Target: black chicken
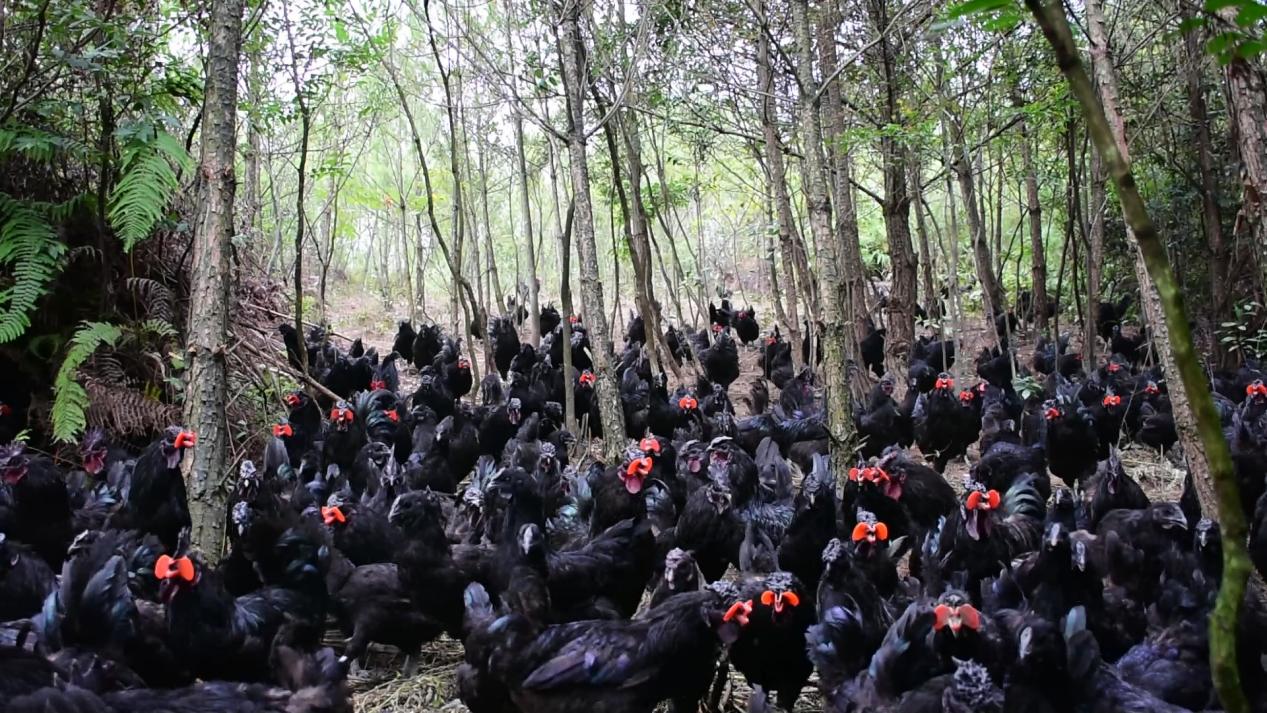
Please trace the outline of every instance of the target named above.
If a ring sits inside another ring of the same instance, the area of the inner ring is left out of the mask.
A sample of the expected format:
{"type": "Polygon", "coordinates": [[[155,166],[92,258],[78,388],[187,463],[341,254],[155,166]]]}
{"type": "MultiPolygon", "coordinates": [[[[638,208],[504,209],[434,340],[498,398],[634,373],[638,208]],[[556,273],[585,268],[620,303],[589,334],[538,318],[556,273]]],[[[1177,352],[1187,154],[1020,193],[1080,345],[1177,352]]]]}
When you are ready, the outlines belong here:
{"type": "Polygon", "coordinates": [[[739,377],[739,367],[738,352],[734,342],[728,331],[723,330],[718,333],[713,343],[708,347],[700,351],[699,356],[700,363],[708,379],[724,388],[728,388],[739,377]]]}
{"type": "Polygon", "coordinates": [[[1094,473],[1099,448],[1095,422],[1092,413],[1085,407],[1065,397],[1046,402],[1043,409],[1046,431],[1044,441],[1044,448],[1051,473],[1072,486],[1094,473]]]}

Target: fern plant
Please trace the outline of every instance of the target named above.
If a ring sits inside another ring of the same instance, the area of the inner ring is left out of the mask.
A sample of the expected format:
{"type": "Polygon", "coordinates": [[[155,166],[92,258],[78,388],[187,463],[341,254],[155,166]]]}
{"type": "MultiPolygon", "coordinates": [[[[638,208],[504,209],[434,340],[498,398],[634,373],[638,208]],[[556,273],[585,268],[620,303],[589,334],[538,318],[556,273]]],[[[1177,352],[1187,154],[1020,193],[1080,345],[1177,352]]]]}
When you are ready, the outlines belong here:
{"type": "Polygon", "coordinates": [[[172,196],[180,186],[177,170],[188,170],[193,161],[179,140],[161,129],[150,124],[130,133],[121,151],[121,175],[109,199],[108,218],[123,242],[125,251],[130,252],[137,243],[145,239],[162,216],[172,196]]]}
{"type": "Polygon", "coordinates": [[[90,402],[87,392],[77,380],[78,369],[102,345],[114,346],[124,333],[117,325],[100,322],[85,322],[71,339],[71,346],[58,371],[54,384],[54,400],[52,410],[53,438],[59,442],[71,442],[78,438],[86,426],[86,412],[90,402]]]}
{"type": "Polygon", "coordinates": [[[59,238],[40,204],[18,200],[0,192],[0,267],[11,271],[12,282],[0,291],[0,343],[9,342],[21,336],[30,324],[30,314],[41,297],[47,293],[49,284],[60,272],[66,248],[59,238]]]}

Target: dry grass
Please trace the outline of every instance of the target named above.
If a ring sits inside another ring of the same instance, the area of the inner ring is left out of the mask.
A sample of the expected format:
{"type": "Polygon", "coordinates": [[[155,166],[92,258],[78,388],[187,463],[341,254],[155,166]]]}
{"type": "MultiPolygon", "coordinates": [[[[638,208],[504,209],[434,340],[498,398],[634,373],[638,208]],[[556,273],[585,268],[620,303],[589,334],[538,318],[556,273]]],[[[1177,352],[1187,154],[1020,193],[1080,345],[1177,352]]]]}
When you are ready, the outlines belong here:
{"type": "Polygon", "coordinates": [[[402,673],[405,662],[404,657],[390,649],[380,649],[386,653],[370,654],[366,667],[350,677],[349,682],[354,692],[353,701],[356,710],[365,713],[414,713],[424,711],[466,711],[457,698],[455,675],[464,655],[461,643],[443,636],[424,647],[416,662],[413,675],[406,678],[402,673]]]}

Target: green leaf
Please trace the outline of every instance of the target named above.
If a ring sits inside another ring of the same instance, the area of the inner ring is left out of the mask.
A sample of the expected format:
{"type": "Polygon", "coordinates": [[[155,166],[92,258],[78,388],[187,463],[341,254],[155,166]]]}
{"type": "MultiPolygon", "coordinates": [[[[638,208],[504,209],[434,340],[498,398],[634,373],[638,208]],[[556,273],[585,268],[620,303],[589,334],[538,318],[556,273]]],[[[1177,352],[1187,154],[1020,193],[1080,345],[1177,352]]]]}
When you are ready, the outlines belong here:
{"type": "Polygon", "coordinates": [[[151,132],[138,132],[122,151],[121,176],[110,197],[108,218],[124,243],[125,251],[130,252],[137,243],[145,239],[162,216],[172,196],[180,187],[177,169],[189,171],[193,161],[178,139],[160,129],[155,129],[151,132]]]}
{"type": "Polygon", "coordinates": [[[74,441],[82,432],[86,425],[86,413],[89,403],[88,393],[76,379],[79,367],[102,345],[112,346],[122,337],[122,330],[114,324],[99,322],[85,322],[71,339],[71,346],[57,373],[54,384],[54,401],[51,414],[55,441],[65,443],[74,441]]]}
{"type": "Polygon", "coordinates": [[[947,8],[947,19],[957,19],[973,15],[1000,10],[1012,6],[1012,0],[966,0],[947,8]]]}
{"type": "Polygon", "coordinates": [[[0,192],[0,268],[5,268],[12,276],[12,283],[0,292],[0,343],[13,341],[23,334],[30,325],[30,316],[40,298],[46,294],[50,283],[60,273],[66,248],[45,214],[48,207],[26,201],[21,201],[0,192]]]}
{"type": "Polygon", "coordinates": [[[1259,55],[1267,51],[1267,37],[1254,40],[1250,40],[1243,43],[1237,48],[1236,52],[1239,57],[1249,60],[1255,59],[1259,55]]]}
{"type": "Polygon", "coordinates": [[[1192,17],[1181,21],[1178,27],[1178,33],[1182,34],[1206,26],[1206,19],[1202,17],[1192,17]]]}
{"type": "Polygon", "coordinates": [[[1236,22],[1240,27],[1247,28],[1252,26],[1267,17],[1267,6],[1256,2],[1248,2],[1241,6],[1236,18],[1236,22]]]}

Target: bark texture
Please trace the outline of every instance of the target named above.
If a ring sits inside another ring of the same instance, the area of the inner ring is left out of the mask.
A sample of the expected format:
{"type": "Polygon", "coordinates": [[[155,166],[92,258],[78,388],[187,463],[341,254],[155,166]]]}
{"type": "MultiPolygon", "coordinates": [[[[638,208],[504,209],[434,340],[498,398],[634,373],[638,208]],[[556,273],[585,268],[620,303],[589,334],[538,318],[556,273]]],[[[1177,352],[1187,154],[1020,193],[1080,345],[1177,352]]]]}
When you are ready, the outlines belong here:
{"type": "MultiPolygon", "coordinates": [[[[1251,235],[1259,255],[1267,253],[1267,81],[1258,67],[1243,58],[1235,57],[1224,68],[1229,89],[1232,119],[1235,124],[1235,133],[1241,161],[1241,178],[1243,186],[1242,205],[1236,221],[1237,231],[1251,235]]],[[[1238,5],[1230,5],[1219,10],[1217,15],[1234,27],[1238,27],[1236,20],[1239,10],[1238,5]]]]}
{"type": "MultiPolygon", "coordinates": [[[[1215,171],[1204,86],[1201,74],[1203,54],[1195,32],[1185,34],[1183,58],[1185,62],[1187,105],[1193,128],[1200,185],[1202,223],[1209,251],[1212,308],[1211,312],[1214,323],[1218,324],[1229,318],[1230,308],[1228,294],[1229,254],[1223,233],[1217,176],[1215,171]]],[[[1215,339],[1216,348],[1222,347],[1215,339]]]]}
{"type": "Polygon", "coordinates": [[[995,269],[983,216],[979,204],[973,167],[969,159],[961,126],[956,126],[956,154],[951,166],[959,184],[964,201],[978,279],[981,281],[985,315],[992,321],[995,316],[1006,312],[1006,301],[995,269]]]}
{"type": "Polygon", "coordinates": [[[562,4],[558,40],[569,119],[567,140],[573,193],[573,228],[580,259],[580,283],[583,309],[592,347],[597,396],[604,430],[604,453],[608,463],[617,463],[623,458],[625,446],[623,412],[613,368],[612,346],[609,327],[604,310],[603,288],[600,281],[587,159],[587,140],[584,124],[584,87],[588,85],[585,55],[579,28],[580,0],[562,4]]]}
{"type": "MultiPolygon", "coordinates": [[[[823,88],[821,113],[828,163],[832,178],[831,195],[834,211],[836,234],[839,240],[839,278],[843,279],[845,292],[844,316],[853,327],[845,345],[847,357],[858,363],[858,344],[867,336],[864,316],[868,314],[865,293],[866,281],[862,262],[859,231],[852,179],[852,159],[846,139],[840,79],[836,71],[838,61],[834,34],[842,21],[835,0],[820,3],[817,27],[819,61],[823,76],[830,78],[823,88]]],[[[833,290],[836,286],[828,286],[827,291],[833,290]]]]}
{"type": "MultiPolygon", "coordinates": [[[[849,468],[853,465],[854,430],[848,377],[845,358],[851,331],[846,321],[849,289],[841,271],[841,242],[833,229],[818,103],[818,84],[813,71],[813,52],[809,0],[792,0],[793,33],[796,39],[797,55],[796,68],[800,90],[798,110],[807,180],[806,195],[810,226],[818,251],[822,290],[820,316],[823,323],[823,382],[825,387],[826,421],[830,442],[831,466],[838,482],[847,482],[849,468]]],[[[820,35],[831,36],[830,28],[822,26],[820,35]]],[[[817,19],[822,22],[828,21],[820,11],[817,19]]]]}
{"type": "MultiPolygon", "coordinates": [[[[886,353],[901,368],[906,365],[914,338],[914,306],[916,294],[917,261],[911,243],[909,222],[910,202],[902,143],[894,131],[884,131],[879,139],[884,187],[882,207],[891,266],[892,283],[886,308],[887,322],[886,353]]],[[[891,19],[887,0],[867,0],[867,9],[873,30],[880,38],[868,53],[869,61],[878,72],[881,84],[881,121],[886,125],[902,124],[901,105],[901,85],[903,80],[898,65],[898,47],[889,27],[891,19]]]]}
{"type": "Polygon", "coordinates": [[[1019,123],[1020,150],[1025,178],[1026,203],[1031,245],[1031,317],[1038,332],[1045,332],[1047,327],[1048,294],[1046,289],[1047,271],[1045,248],[1043,238],[1042,217],[1036,166],[1032,154],[1027,123],[1023,117],[1019,123]]]}
{"type": "Polygon", "coordinates": [[[237,87],[242,28],[242,5],[240,0],[216,0],[212,3],[200,164],[200,188],[191,267],[192,280],[187,351],[190,356],[190,370],[183,418],[199,440],[184,468],[192,523],[191,542],[213,563],[218,560],[224,544],[227,492],[224,486],[229,436],[224,411],[227,400],[227,354],[229,297],[232,280],[230,261],[231,240],[234,233],[233,210],[236,185],[235,168],[237,87]]]}
{"type": "Polygon", "coordinates": [[[770,43],[765,27],[764,3],[757,4],[758,20],[764,26],[758,31],[757,50],[757,73],[761,99],[760,104],[763,144],[772,200],[775,208],[780,258],[786,294],[784,306],[786,320],[783,326],[793,346],[792,353],[795,368],[801,367],[801,354],[798,346],[801,340],[798,305],[799,283],[795,269],[794,224],[791,203],[787,188],[786,175],[774,101],[774,82],[771,68],[770,43]]]}

